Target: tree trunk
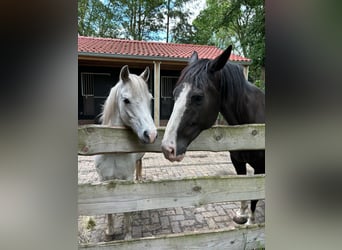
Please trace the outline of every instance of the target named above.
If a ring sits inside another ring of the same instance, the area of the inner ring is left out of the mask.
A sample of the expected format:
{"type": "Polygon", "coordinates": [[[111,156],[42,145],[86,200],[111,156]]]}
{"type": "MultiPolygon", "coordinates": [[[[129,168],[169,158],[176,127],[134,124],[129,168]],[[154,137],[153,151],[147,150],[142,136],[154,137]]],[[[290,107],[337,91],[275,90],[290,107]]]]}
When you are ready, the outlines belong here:
{"type": "Polygon", "coordinates": [[[263,84],[265,84],[265,67],[261,66],[260,72],[261,71],[260,75],[260,79],[263,84]]]}
{"type": "Polygon", "coordinates": [[[169,41],[169,23],[170,7],[170,0],[168,0],[167,3],[167,24],[166,43],[170,42],[169,41]]]}
{"type": "Polygon", "coordinates": [[[142,8],[141,4],[142,6],[141,0],[139,0],[138,5],[138,40],[142,40],[142,25],[141,18],[142,12],[142,8]]]}

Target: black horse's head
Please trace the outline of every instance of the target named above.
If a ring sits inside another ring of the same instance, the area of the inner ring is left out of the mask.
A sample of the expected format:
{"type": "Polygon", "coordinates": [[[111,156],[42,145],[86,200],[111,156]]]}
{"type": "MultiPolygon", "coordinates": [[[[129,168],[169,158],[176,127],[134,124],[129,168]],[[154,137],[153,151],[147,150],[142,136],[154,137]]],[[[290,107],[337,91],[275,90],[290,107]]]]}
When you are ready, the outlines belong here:
{"type": "Polygon", "coordinates": [[[165,158],[171,161],[181,161],[183,158],[189,144],[204,130],[209,128],[215,123],[220,107],[220,88],[218,79],[219,77],[218,72],[224,67],[230,55],[232,47],[230,45],[222,54],[213,60],[203,59],[199,60],[196,52],[193,53],[187,66],[182,72],[173,93],[175,100],[175,104],[162,141],[162,148],[165,158]]]}

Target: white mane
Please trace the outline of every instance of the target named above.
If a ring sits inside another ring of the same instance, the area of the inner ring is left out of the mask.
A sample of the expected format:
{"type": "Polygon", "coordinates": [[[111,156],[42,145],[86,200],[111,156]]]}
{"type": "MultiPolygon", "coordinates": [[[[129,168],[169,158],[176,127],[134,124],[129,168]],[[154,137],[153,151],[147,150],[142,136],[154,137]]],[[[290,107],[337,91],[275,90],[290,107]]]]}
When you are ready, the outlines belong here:
{"type": "Polygon", "coordinates": [[[117,125],[123,125],[121,120],[119,116],[118,104],[117,103],[120,85],[123,83],[120,81],[111,89],[110,93],[103,106],[103,110],[101,114],[100,120],[102,125],[112,126],[117,125]]]}

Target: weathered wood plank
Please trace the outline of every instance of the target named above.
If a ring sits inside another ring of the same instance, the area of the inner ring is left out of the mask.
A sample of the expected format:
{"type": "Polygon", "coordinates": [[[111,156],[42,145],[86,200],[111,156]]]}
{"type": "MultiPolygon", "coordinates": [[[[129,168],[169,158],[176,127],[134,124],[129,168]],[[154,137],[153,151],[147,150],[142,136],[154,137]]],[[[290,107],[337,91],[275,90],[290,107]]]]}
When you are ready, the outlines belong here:
{"type": "Polygon", "coordinates": [[[159,61],[153,61],[154,67],[154,103],[154,121],[156,126],[159,126],[160,122],[160,66],[161,62],[159,61]]]}
{"type": "MultiPolygon", "coordinates": [[[[78,132],[79,141],[78,150],[78,154],[83,155],[91,155],[104,153],[121,152],[161,152],[161,141],[163,137],[165,129],[164,127],[158,128],[158,138],[154,144],[144,144],[140,143],[136,135],[130,130],[123,128],[106,127],[99,125],[85,125],[79,127],[78,132]]],[[[202,132],[190,145],[188,149],[190,151],[211,151],[215,152],[233,150],[244,150],[265,149],[265,124],[249,124],[251,125],[227,126],[215,126],[202,132]]]]}
{"type": "Polygon", "coordinates": [[[131,240],[110,242],[93,244],[83,244],[79,246],[79,249],[97,250],[118,249],[147,249],[151,250],[188,249],[219,249],[217,250],[225,249],[238,250],[260,248],[265,246],[265,231],[264,224],[260,225],[248,226],[241,226],[240,228],[232,230],[217,230],[209,232],[198,232],[183,234],[176,234],[163,236],[140,238],[131,240]]]}
{"type": "Polygon", "coordinates": [[[126,181],[113,181],[97,184],[87,184],[79,185],[78,190],[78,209],[80,215],[90,215],[127,212],[174,207],[194,206],[216,202],[229,201],[235,201],[257,199],[265,199],[265,180],[264,175],[257,175],[255,176],[216,176],[189,178],[175,180],[147,181],[139,183],[135,183],[126,181]]]}

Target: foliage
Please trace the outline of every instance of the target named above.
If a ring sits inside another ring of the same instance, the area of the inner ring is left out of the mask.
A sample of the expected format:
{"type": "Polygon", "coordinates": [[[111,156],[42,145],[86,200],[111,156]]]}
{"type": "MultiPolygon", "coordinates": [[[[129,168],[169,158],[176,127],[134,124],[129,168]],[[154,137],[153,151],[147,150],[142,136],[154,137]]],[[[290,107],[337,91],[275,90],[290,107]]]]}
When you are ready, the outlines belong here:
{"type": "MultiPolygon", "coordinates": [[[[192,2],[191,0],[168,0],[167,12],[166,14],[168,18],[168,19],[172,19],[173,23],[169,33],[170,33],[171,39],[168,39],[167,42],[170,41],[176,43],[193,43],[192,38],[193,34],[193,30],[191,25],[189,21],[189,19],[192,14],[191,10],[187,9],[186,6],[187,3],[192,2]]],[[[168,33],[168,28],[167,31],[168,33]]]]}
{"type": "Polygon", "coordinates": [[[189,10],[184,9],[184,5],[191,0],[108,0],[104,1],[100,0],[78,0],[78,31],[80,35],[88,36],[111,37],[118,37],[136,40],[162,40],[166,32],[167,42],[172,40],[168,38],[171,37],[173,42],[178,42],[191,41],[182,39],[191,29],[188,19],[191,13],[189,10]],[[167,18],[168,22],[164,22],[167,18]]]}
{"type": "Polygon", "coordinates": [[[265,91],[265,82],[264,82],[260,80],[255,80],[254,84],[259,88],[264,91],[265,91]]]}
{"type": "Polygon", "coordinates": [[[263,81],[263,74],[265,62],[265,30],[264,25],[265,21],[264,4],[264,0],[207,0],[207,8],[200,13],[193,23],[195,32],[195,36],[194,41],[200,44],[213,44],[223,49],[224,49],[230,44],[234,44],[234,52],[236,53],[252,59],[253,63],[250,67],[250,80],[254,81],[258,79],[263,81]]]}
{"type": "Polygon", "coordinates": [[[91,218],[89,218],[87,225],[87,227],[85,228],[92,230],[94,229],[96,225],[95,221],[91,218]]]}
{"type": "Polygon", "coordinates": [[[264,0],[206,0],[207,8],[201,11],[191,25],[189,19],[192,14],[187,4],[191,3],[194,4],[195,0],[78,0],[78,29],[80,35],[120,38],[125,38],[137,40],[160,40],[165,39],[165,33],[167,42],[214,45],[223,49],[233,43],[234,53],[250,58],[253,60],[249,70],[249,80],[253,82],[259,81],[261,87],[264,83],[265,47],[265,21],[264,0]]]}
{"type": "Polygon", "coordinates": [[[194,29],[195,31],[195,35],[194,40],[199,44],[203,44],[214,45],[218,46],[218,40],[219,42],[218,36],[221,32],[220,29],[221,23],[224,13],[222,12],[226,9],[227,1],[217,0],[219,1],[211,0],[207,0],[207,8],[200,12],[200,13],[197,17],[193,22],[194,29]]]}
{"type": "Polygon", "coordinates": [[[111,0],[114,2],[119,2],[122,8],[123,12],[122,11],[123,18],[122,27],[124,31],[124,36],[131,39],[136,40],[159,40],[159,30],[163,28],[163,23],[164,17],[162,13],[162,9],[164,1],[162,0],[123,0],[119,1],[115,0],[111,0]]]}
{"type": "Polygon", "coordinates": [[[119,27],[121,19],[122,19],[118,13],[119,6],[115,3],[111,3],[105,4],[99,0],[78,0],[78,31],[79,35],[88,36],[111,37],[115,37],[120,35],[120,31],[119,27]]]}

